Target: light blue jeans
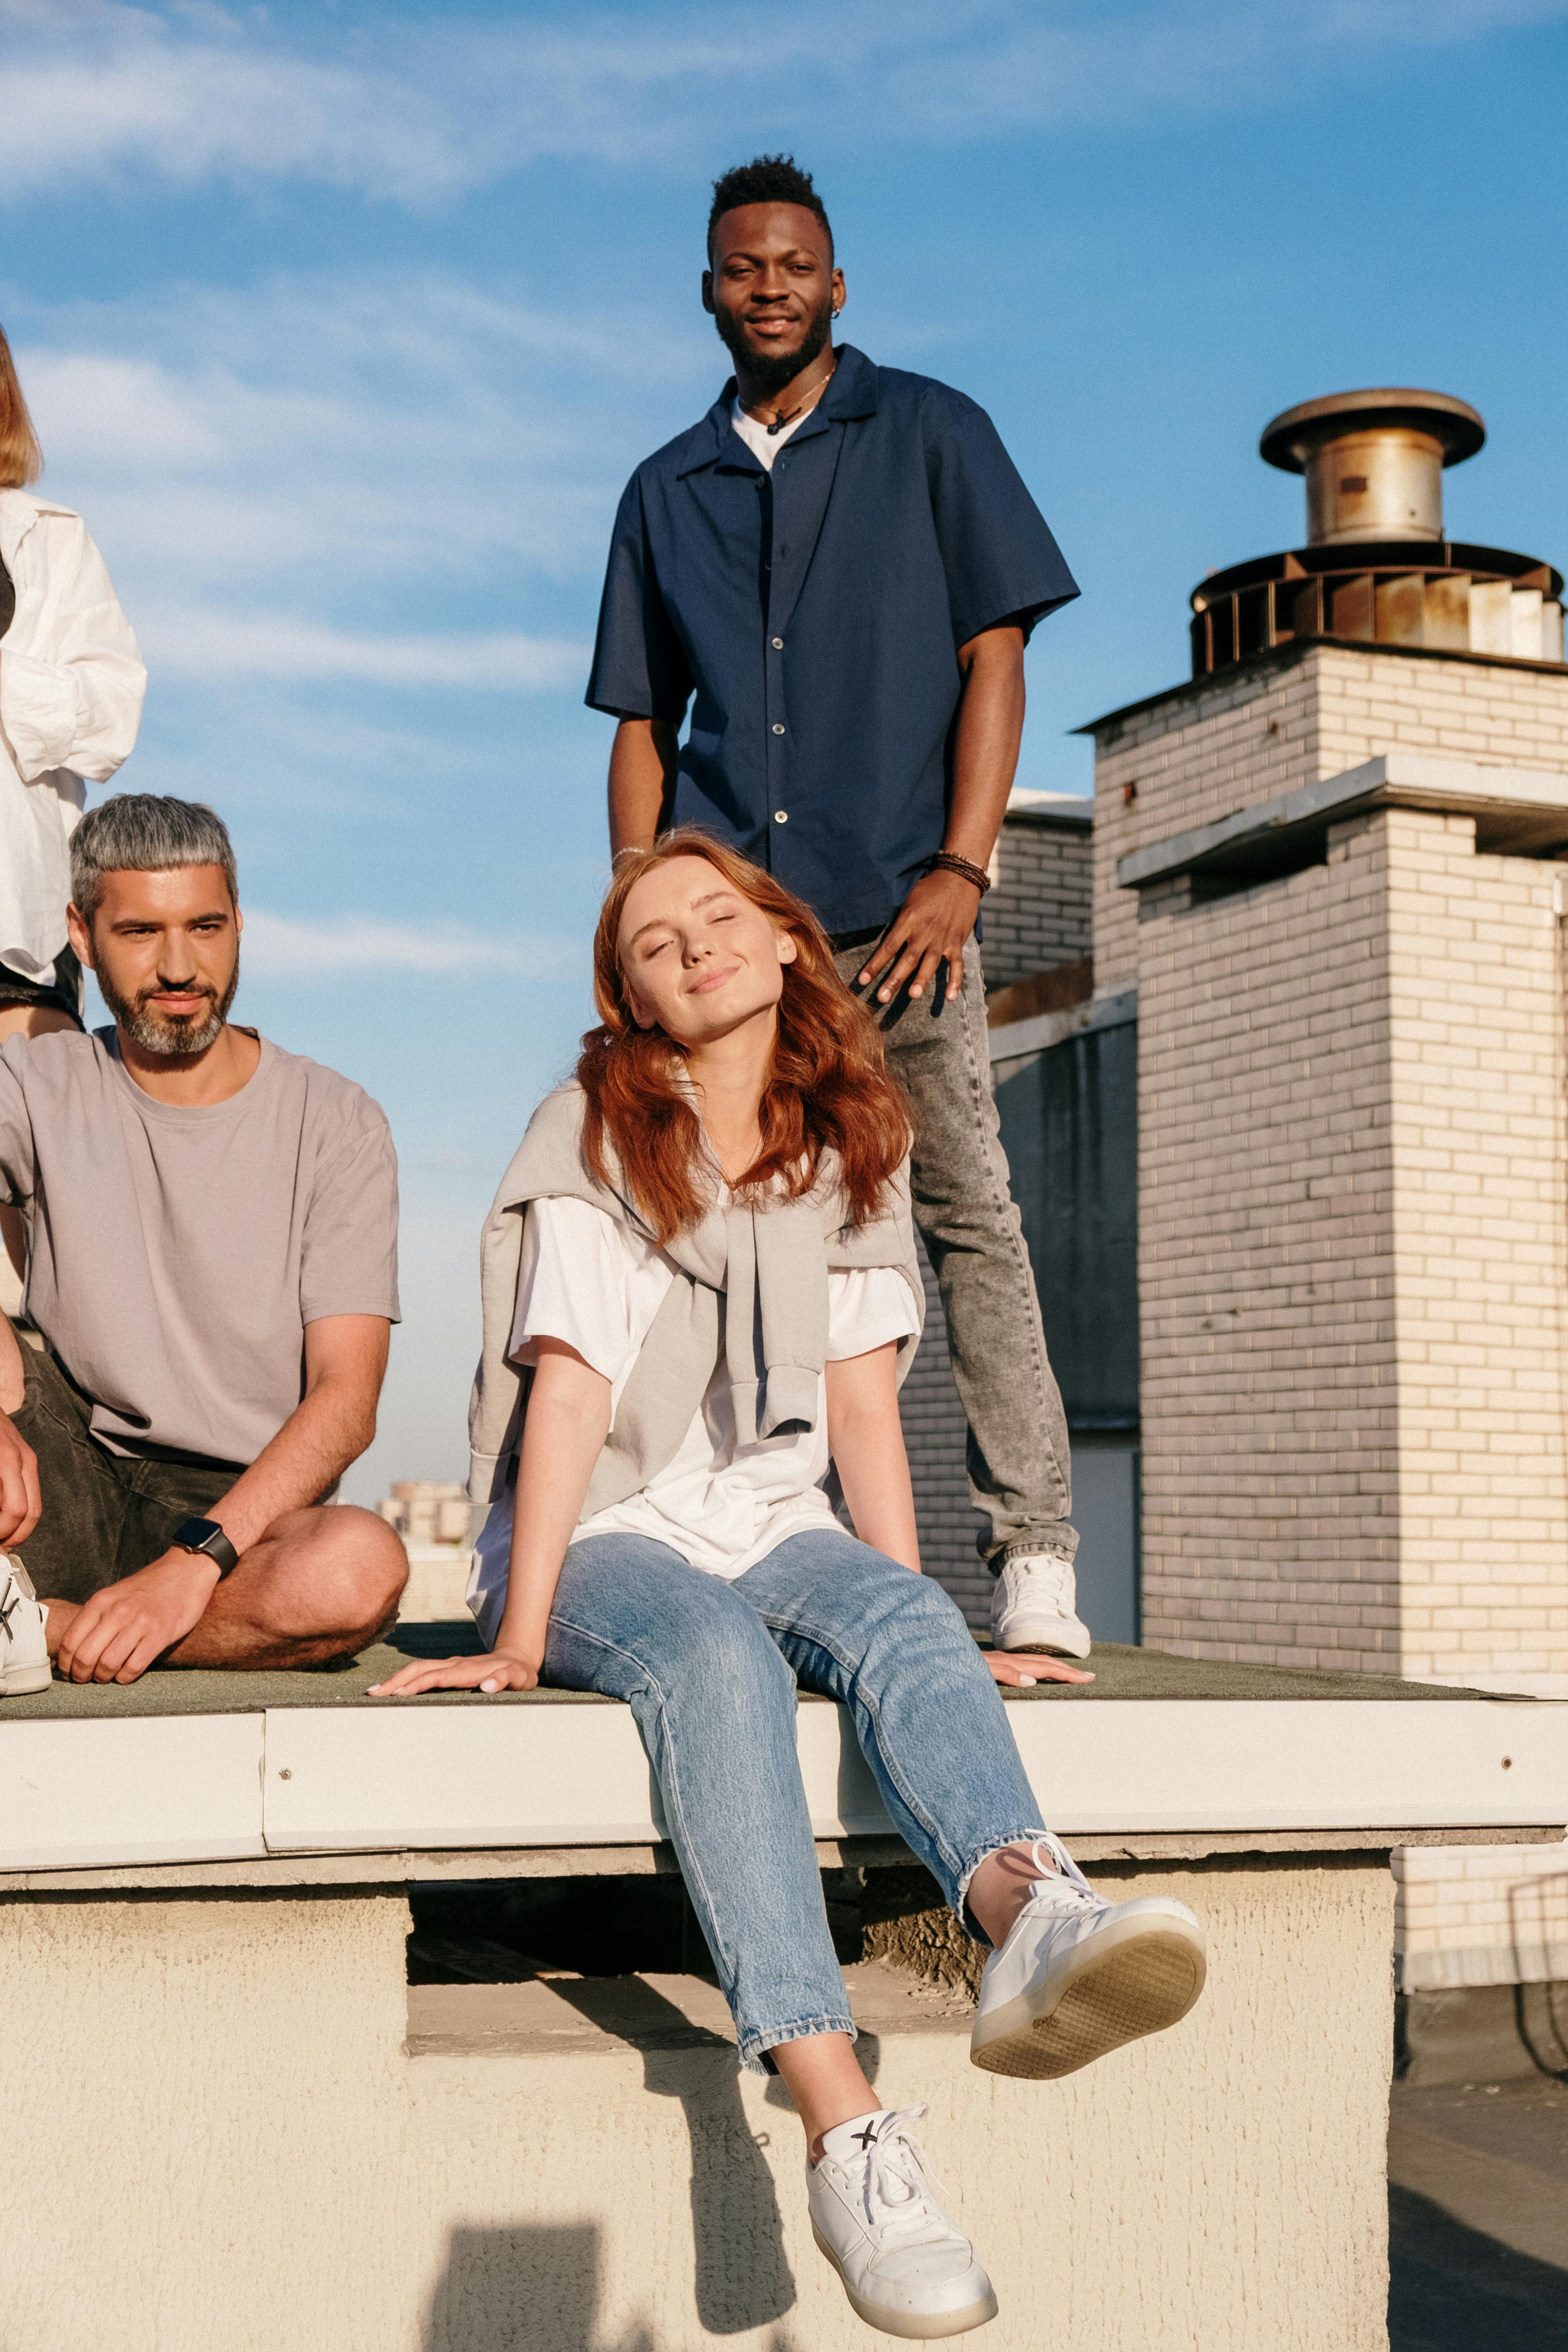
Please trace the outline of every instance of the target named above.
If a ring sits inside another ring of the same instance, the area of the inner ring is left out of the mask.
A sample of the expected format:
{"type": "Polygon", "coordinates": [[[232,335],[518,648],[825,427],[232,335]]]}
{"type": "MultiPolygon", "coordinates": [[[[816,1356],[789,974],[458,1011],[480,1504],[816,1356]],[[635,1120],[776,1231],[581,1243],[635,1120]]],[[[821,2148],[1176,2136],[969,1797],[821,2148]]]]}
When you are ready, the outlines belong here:
{"type": "Polygon", "coordinates": [[[892,1822],[961,1916],[970,1875],[990,1852],[1044,1832],[997,1691],[958,1609],[941,1588],[838,1530],[823,1528],[792,1536],[732,1583],[692,1569],[678,1552],[651,1538],[622,1533],[585,1538],[567,1550],[550,1621],[543,1679],[558,1686],[595,1691],[629,1703],[659,1786],[670,1837],[736,2025],[742,2063],[758,2072],[773,2046],[815,2033],[855,2032],[831,1939],[795,1745],[796,1686],[844,1702],[892,1822]]]}

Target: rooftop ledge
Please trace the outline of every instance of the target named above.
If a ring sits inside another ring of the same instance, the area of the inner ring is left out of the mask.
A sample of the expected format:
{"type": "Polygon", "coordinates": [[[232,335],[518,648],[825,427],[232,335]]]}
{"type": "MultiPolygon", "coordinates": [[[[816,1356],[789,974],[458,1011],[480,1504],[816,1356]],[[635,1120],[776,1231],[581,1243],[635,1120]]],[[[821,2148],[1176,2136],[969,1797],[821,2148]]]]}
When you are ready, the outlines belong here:
{"type": "MultiPolygon", "coordinates": [[[[618,1702],[560,1691],[373,1701],[365,1692],[413,1653],[437,1655],[459,1643],[458,1628],[419,1626],[336,1673],[283,1675],[153,1674],[128,1688],[66,1685],[0,1706],[0,1892],[114,1885],[376,1884],[430,1878],[672,1867],[657,1790],[629,1710],[618,1702]]],[[[1100,1857],[1556,1839],[1568,1821],[1568,1706],[1365,1676],[1216,1664],[1109,1645],[1095,1650],[1096,1684],[1008,1692],[1009,1719],[1045,1819],[1100,1857]]],[[[796,1735],[814,1830],[827,1861],[894,1861],[903,1854],[841,1707],[803,1696],[796,1735]]]]}
{"type": "Polygon", "coordinates": [[[1388,753],[1262,803],[1141,848],[1118,861],[1119,885],[1139,889],[1184,875],[1263,880],[1307,861],[1333,824],[1382,806],[1476,816],[1478,851],[1541,856],[1568,847],[1568,775],[1403,753],[1388,753]]]}

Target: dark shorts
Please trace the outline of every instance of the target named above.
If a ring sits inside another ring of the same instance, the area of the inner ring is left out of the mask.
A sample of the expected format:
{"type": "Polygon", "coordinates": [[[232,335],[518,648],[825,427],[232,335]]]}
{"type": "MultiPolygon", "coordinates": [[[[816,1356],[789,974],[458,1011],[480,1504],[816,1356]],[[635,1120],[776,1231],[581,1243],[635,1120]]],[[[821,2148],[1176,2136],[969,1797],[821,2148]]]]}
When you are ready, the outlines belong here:
{"type": "Polygon", "coordinates": [[[39,1524],[19,1550],[40,1597],[79,1601],[148,1565],[168,1549],[176,1528],[191,1516],[206,1516],[241,1475],[242,1466],[198,1456],[164,1454],[156,1459],[111,1455],[89,1433],[90,1401],[77,1390],[52,1355],[29,1343],[36,1335],[17,1331],[26,1375],[26,1402],[11,1419],[37,1456],[43,1509],[39,1524]]]}
{"type": "Polygon", "coordinates": [[[0,1009],[16,1005],[46,1007],[66,1013],[79,1030],[84,1027],[81,1013],[83,992],[82,969],[73,951],[68,946],[55,960],[52,981],[35,982],[0,963],[0,1009]]]}

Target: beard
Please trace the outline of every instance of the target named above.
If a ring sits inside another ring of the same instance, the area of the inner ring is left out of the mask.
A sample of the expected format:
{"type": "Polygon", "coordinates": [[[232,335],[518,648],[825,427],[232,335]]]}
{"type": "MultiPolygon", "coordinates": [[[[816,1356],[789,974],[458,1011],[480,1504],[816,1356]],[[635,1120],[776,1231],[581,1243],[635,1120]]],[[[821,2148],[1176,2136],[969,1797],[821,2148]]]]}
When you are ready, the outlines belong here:
{"type": "Polygon", "coordinates": [[[100,969],[96,974],[100,991],[112,1017],[143,1053],[165,1058],[195,1057],[209,1048],[220,1035],[238,985],[239,969],[237,952],[234,970],[221,996],[210,986],[194,986],[184,992],[205,996],[208,1008],[203,1015],[168,1016],[153,1009],[151,1000],[156,991],[142,991],[134,1000],[121,996],[100,969]]]}
{"type": "Polygon", "coordinates": [[[831,294],[827,293],[809,320],[804,339],[796,350],[789,353],[753,351],[746,338],[743,324],[716,309],[713,316],[717,331],[736,362],[736,367],[766,396],[781,392],[817,358],[828,343],[833,320],[831,294]]]}

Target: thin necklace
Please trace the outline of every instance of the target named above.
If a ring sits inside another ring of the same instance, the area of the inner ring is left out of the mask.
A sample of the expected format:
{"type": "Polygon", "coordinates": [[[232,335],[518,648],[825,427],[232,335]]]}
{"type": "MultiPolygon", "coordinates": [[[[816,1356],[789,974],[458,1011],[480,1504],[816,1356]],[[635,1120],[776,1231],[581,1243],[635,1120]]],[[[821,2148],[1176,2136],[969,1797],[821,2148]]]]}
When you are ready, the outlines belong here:
{"type": "MultiPolygon", "coordinates": [[[[822,396],[832,375],[832,370],[793,412],[776,415],[772,422],[766,424],[765,430],[771,438],[795,421],[822,396]]],[[[742,403],[742,412],[750,416],[752,413],[742,403]]],[[[763,419],[759,416],[752,420],[763,424],[763,419]]]]}

